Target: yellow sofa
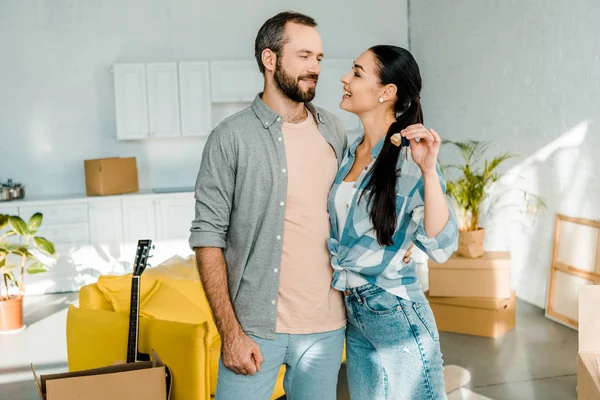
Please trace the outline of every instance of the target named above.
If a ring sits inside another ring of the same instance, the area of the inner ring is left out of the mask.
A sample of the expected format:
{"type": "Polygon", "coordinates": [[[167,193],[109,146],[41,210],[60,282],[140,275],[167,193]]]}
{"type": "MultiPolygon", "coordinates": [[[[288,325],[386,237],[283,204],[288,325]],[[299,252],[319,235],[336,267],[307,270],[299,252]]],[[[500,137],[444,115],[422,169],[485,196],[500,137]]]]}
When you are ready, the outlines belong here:
{"type": "MultiPolygon", "coordinates": [[[[150,353],[153,348],[173,373],[172,400],[207,400],[215,395],[216,384],[221,342],[205,295],[197,274],[193,257],[184,260],[176,256],[173,260],[155,268],[148,269],[141,278],[139,352],[150,353]]],[[[101,276],[97,283],[82,287],[79,293],[79,307],[71,306],[68,311],[67,322],[67,346],[69,371],[74,371],[110,365],[126,358],[131,275],[121,276],[101,276]]],[[[284,396],[283,381],[285,367],[282,367],[275,385],[272,400],[284,396]]]]}

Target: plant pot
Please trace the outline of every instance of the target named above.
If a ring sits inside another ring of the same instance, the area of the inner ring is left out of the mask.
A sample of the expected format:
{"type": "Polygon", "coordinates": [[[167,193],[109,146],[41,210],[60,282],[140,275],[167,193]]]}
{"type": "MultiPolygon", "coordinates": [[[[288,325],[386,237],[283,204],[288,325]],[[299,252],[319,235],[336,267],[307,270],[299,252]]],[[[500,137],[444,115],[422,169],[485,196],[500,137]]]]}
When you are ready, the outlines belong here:
{"type": "Polygon", "coordinates": [[[0,332],[4,332],[16,330],[23,328],[22,296],[18,296],[16,297],[12,297],[8,300],[0,301],[0,332]]]}
{"type": "Polygon", "coordinates": [[[459,231],[458,247],[457,254],[460,256],[470,258],[476,258],[481,257],[484,253],[483,244],[484,242],[485,230],[481,228],[475,231],[459,231]]]}

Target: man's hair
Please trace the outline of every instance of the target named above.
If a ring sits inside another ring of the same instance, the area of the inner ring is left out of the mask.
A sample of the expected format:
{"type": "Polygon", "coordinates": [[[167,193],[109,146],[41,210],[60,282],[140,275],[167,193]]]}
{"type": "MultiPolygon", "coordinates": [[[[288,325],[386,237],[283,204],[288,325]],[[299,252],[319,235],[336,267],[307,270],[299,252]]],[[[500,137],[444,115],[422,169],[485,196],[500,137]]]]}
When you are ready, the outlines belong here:
{"type": "Polygon", "coordinates": [[[316,27],[317,23],[313,18],[297,12],[289,11],[282,12],[267,20],[259,30],[255,42],[255,55],[260,71],[264,76],[265,69],[262,60],[262,52],[266,49],[270,49],[279,57],[281,54],[282,49],[286,42],[285,35],[285,25],[289,22],[295,23],[311,27],[316,27]]]}

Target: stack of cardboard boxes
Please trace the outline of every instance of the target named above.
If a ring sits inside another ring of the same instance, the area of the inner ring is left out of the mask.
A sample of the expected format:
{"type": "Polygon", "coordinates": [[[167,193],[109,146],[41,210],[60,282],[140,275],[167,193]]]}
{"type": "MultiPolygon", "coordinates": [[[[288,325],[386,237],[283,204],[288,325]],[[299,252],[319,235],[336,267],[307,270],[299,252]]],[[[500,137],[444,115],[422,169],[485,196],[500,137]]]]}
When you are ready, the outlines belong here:
{"type": "Polygon", "coordinates": [[[486,252],[483,256],[476,258],[467,258],[454,254],[445,264],[439,264],[429,261],[429,290],[426,294],[434,314],[439,331],[443,331],[495,338],[501,337],[514,328],[516,323],[516,297],[515,292],[511,290],[511,261],[509,252],[486,252]]]}

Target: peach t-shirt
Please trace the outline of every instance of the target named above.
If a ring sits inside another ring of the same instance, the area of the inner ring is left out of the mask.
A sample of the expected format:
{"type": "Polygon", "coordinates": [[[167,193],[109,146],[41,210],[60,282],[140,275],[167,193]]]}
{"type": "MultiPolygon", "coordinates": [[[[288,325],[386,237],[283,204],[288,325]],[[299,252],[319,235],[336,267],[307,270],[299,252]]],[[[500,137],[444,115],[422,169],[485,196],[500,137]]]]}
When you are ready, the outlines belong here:
{"type": "Polygon", "coordinates": [[[343,301],[342,294],[331,286],[333,273],[326,242],[329,237],[329,220],[327,208],[327,199],[337,171],[337,159],[333,149],[320,133],[313,115],[308,111],[308,119],[298,124],[284,123],[282,128],[288,168],[288,185],[284,229],[282,258],[280,270],[280,279],[278,313],[276,333],[301,334],[326,332],[344,327],[346,323],[345,307],[343,301]]]}

